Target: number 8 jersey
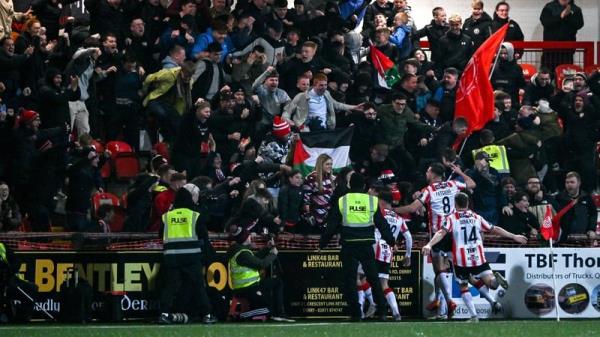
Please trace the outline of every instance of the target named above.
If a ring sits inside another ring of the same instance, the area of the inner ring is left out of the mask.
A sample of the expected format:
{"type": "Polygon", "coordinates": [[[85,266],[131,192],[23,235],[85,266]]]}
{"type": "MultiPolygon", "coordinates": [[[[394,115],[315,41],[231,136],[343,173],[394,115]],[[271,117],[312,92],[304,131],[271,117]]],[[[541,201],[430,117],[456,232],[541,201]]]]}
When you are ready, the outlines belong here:
{"type": "Polygon", "coordinates": [[[481,232],[489,232],[494,227],[479,215],[469,210],[465,211],[456,211],[448,216],[444,225],[444,229],[452,236],[452,251],[454,264],[460,267],[476,267],[486,263],[483,246],[483,241],[481,232]]]}
{"type": "Polygon", "coordinates": [[[429,219],[429,228],[431,233],[434,233],[441,229],[445,218],[455,210],[455,203],[454,199],[457,193],[467,188],[464,183],[454,180],[450,180],[433,183],[421,190],[422,193],[419,199],[423,205],[427,207],[429,219]]]}

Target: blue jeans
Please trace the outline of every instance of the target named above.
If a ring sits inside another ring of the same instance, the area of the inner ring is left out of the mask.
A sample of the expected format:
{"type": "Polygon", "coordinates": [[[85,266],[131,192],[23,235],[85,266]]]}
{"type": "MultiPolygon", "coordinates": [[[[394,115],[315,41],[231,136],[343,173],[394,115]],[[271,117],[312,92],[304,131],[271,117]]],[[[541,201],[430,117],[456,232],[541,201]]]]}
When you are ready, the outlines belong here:
{"type": "Polygon", "coordinates": [[[165,141],[173,141],[178,131],[181,117],[174,107],[164,102],[157,100],[153,100],[148,103],[148,114],[156,118],[159,126],[161,135],[164,137],[165,141]]]}

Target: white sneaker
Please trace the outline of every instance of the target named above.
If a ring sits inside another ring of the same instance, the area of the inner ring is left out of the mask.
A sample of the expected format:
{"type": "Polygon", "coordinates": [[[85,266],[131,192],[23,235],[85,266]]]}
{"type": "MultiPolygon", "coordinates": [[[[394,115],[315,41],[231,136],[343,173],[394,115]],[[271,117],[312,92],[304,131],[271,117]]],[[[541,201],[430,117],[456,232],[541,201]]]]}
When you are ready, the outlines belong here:
{"type": "Polygon", "coordinates": [[[494,272],[494,275],[499,285],[503,287],[506,290],[508,290],[509,285],[505,278],[498,272],[494,272]]]}
{"type": "Polygon", "coordinates": [[[273,321],[280,322],[285,322],[289,323],[296,322],[293,319],[282,316],[271,316],[271,318],[273,321]]]}
{"type": "Polygon", "coordinates": [[[376,305],[370,305],[365,314],[365,318],[369,318],[373,317],[376,311],[377,310],[376,305]]]}
{"type": "Polygon", "coordinates": [[[394,321],[401,321],[401,316],[399,313],[398,315],[394,315],[393,318],[394,321]]]}
{"type": "Polygon", "coordinates": [[[472,317],[470,318],[464,322],[468,323],[478,323],[479,321],[478,317],[472,317]]]}

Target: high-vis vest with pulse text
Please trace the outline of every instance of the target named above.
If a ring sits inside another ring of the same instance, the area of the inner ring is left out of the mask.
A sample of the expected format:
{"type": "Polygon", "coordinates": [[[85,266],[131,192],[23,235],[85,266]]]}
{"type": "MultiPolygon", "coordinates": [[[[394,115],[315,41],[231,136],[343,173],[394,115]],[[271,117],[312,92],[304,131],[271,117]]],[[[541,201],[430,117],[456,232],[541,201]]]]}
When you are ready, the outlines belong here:
{"type": "Polygon", "coordinates": [[[339,209],[342,215],[343,226],[350,227],[365,227],[374,226],[373,219],[378,203],[378,198],[364,193],[348,193],[339,199],[338,203],[339,209]]]}
{"type": "Polygon", "coordinates": [[[490,166],[498,171],[498,173],[510,173],[510,169],[507,155],[505,146],[501,145],[489,145],[472,151],[473,158],[475,158],[476,154],[482,151],[487,153],[490,157],[490,166]]]}
{"type": "Polygon", "coordinates": [[[201,253],[201,246],[196,231],[196,223],[200,215],[199,213],[186,208],[178,208],[165,213],[162,217],[164,227],[163,238],[164,255],[179,254],[184,254],[201,253]]]}
{"type": "Polygon", "coordinates": [[[7,256],[7,251],[5,245],[2,243],[0,243],[0,262],[7,263],[8,263],[7,256]]]}
{"type": "Polygon", "coordinates": [[[228,263],[228,267],[230,284],[231,289],[235,290],[245,288],[254,285],[260,281],[260,275],[258,270],[251,268],[239,265],[237,262],[237,257],[244,251],[252,253],[249,249],[241,249],[229,259],[228,263]]]}

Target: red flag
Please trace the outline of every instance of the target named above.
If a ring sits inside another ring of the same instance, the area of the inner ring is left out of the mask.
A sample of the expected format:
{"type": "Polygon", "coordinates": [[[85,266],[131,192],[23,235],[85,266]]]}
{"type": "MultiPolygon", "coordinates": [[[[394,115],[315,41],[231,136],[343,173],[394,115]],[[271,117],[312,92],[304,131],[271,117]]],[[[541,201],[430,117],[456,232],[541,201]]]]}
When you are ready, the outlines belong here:
{"type": "Polygon", "coordinates": [[[490,69],[494,60],[495,55],[504,39],[508,27],[507,23],[482,44],[473,55],[462,74],[456,95],[455,112],[455,119],[461,117],[465,118],[468,123],[468,134],[481,129],[494,117],[494,98],[493,89],[490,80],[490,69]]]}
{"type": "Polygon", "coordinates": [[[560,232],[560,221],[553,221],[552,209],[551,206],[546,206],[546,210],[540,231],[540,233],[544,238],[546,240],[550,240],[551,237],[554,242],[558,240],[560,232]]]}

